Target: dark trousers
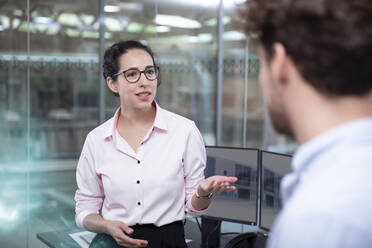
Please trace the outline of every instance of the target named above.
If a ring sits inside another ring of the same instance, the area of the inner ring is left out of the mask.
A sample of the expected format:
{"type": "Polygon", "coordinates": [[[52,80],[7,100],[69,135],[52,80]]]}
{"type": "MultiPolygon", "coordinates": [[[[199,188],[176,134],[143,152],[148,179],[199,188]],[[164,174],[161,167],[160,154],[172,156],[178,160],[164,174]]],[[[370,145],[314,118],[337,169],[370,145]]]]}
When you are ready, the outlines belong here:
{"type": "MultiPolygon", "coordinates": [[[[152,224],[148,224],[131,226],[134,231],[130,236],[130,238],[148,240],[148,248],[187,248],[185,241],[183,221],[177,221],[172,223],[158,227],[152,224]]],[[[116,242],[111,236],[106,234],[100,233],[95,236],[91,243],[89,247],[92,248],[123,248],[123,246],[119,246],[116,242]]]]}

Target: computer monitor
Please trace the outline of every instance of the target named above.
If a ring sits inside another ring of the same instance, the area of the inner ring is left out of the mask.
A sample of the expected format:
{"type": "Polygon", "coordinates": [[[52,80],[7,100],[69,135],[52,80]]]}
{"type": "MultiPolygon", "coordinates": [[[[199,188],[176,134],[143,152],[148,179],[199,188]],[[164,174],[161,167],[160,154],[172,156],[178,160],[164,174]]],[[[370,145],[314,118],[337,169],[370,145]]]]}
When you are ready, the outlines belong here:
{"type": "Polygon", "coordinates": [[[234,185],[236,186],[237,190],[228,193],[224,192],[214,196],[212,203],[204,216],[217,219],[253,225],[257,223],[256,217],[257,215],[257,187],[258,189],[257,175],[259,159],[259,149],[254,149],[206,146],[207,160],[207,165],[205,171],[205,176],[208,177],[216,175],[235,176],[239,179],[234,185]]]}
{"type": "Polygon", "coordinates": [[[280,183],[283,176],[291,172],[291,164],[292,156],[285,154],[283,154],[265,151],[261,151],[261,162],[260,166],[261,174],[261,191],[260,212],[259,216],[260,220],[260,228],[266,230],[270,230],[275,219],[275,218],[281,209],[282,205],[280,194],[280,183]]]}

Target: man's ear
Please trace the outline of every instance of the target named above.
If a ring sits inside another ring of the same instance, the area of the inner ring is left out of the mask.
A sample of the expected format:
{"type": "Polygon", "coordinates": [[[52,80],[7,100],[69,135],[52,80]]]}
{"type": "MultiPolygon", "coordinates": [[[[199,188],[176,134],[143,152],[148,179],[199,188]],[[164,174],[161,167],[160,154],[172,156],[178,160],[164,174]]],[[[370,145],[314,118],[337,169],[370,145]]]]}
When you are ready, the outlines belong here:
{"type": "Polygon", "coordinates": [[[288,79],[288,65],[289,67],[288,60],[288,56],[284,46],[280,43],[276,42],[275,44],[274,42],[272,49],[273,49],[272,53],[272,57],[270,61],[271,74],[275,82],[282,84],[283,84],[287,83],[288,79]]]}
{"type": "Polygon", "coordinates": [[[110,77],[107,77],[106,80],[106,82],[110,90],[115,93],[118,93],[117,83],[110,77]]]}

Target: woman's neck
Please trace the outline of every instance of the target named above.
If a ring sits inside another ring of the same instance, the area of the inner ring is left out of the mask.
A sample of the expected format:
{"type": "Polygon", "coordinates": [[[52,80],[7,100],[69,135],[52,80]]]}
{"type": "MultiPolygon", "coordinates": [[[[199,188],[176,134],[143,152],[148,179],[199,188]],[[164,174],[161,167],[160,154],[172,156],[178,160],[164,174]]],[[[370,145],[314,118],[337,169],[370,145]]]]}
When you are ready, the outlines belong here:
{"type": "Polygon", "coordinates": [[[148,125],[150,122],[151,124],[154,122],[156,114],[156,108],[155,104],[151,104],[151,107],[149,108],[136,109],[132,108],[126,107],[121,106],[120,114],[119,118],[127,125],[135,126],[142,125],[148,125]]]}

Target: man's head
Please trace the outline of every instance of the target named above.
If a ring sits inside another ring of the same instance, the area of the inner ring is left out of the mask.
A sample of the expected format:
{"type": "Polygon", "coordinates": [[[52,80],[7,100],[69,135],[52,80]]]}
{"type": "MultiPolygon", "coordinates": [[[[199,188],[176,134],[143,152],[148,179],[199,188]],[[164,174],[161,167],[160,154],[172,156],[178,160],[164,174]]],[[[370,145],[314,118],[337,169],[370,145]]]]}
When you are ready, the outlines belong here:
{"type": "Polygon", "coordinates": [[[275,128],[280,132],[291,135],[291,129],[285,109],[280,108],[283,101],[280,94],[280,88],[275,89],[277,80],[287,81],[286,72],[281,72],[282,66],[277,64],[290,60],[303,80],[310,87],[317,93],[330,98],[366,96],[372,89],[372,3],[368,0],[248,0],[246,4],[247,9],[244,15],[245,29],[247,34],[258,39],[261,62],[260,79],[275,128]]]}

